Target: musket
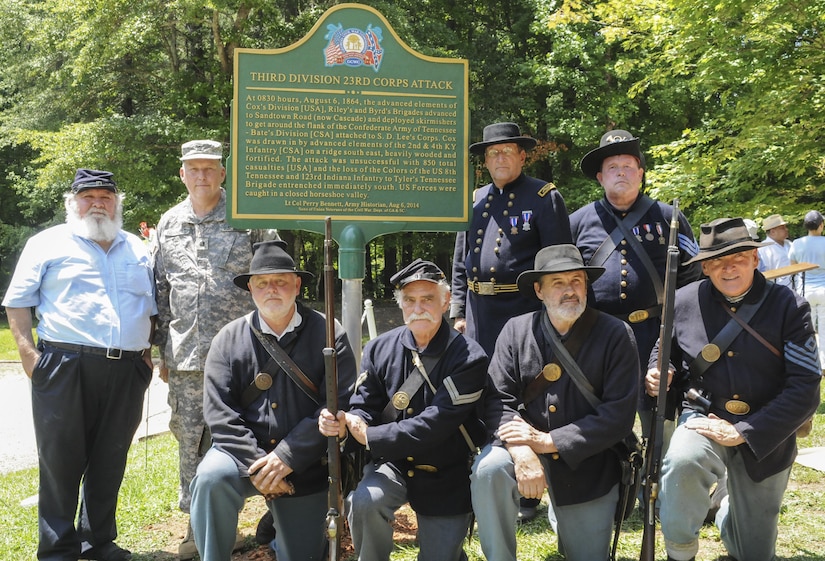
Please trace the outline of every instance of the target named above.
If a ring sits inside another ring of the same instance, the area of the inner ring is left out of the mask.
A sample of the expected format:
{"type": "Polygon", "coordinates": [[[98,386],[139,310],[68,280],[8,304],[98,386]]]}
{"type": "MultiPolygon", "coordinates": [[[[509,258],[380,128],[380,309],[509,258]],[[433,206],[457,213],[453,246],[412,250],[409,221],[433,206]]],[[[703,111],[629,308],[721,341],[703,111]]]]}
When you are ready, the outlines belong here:
{"type": "Polygon", "coordinates": [[[657,364],[660,374],[659,390],[651,416],[651,423],[646,446],[646,468],[644,484],[644,514],[642,543],[639,561],[655,561],[656,507],[659,490],[659,482],[662,457],[662,441],[666,411],[668,378],[674,318],[674,303],[680,257],[678,243],[679,220],[678,199],[674,199],[670,228],[664,284],[664,296],[659,338],[659,344],[657,364]]]}
{"type": "MultiPolygon", "coordinates": [[[[326,326],[326,346],[323,350],[325,369],[326,395],[326,408],[335,416],[338,411],[338,378],[335,341],[334,291],[335,286],[334,271],[332,264],[332,234],[331,217],[325,217],[324,259],[324,291],[326,326]]],[[[329,488],[328,493],[328,510],[326,518],[326,530],[328,542],[329,560],[336,561],[340,554],[340,537],[339,530],[342,526],[343,520],[342,516],[343,506],[341,466],[341,454],[337,435],[328,437],[327,450],[329,488]]]]}

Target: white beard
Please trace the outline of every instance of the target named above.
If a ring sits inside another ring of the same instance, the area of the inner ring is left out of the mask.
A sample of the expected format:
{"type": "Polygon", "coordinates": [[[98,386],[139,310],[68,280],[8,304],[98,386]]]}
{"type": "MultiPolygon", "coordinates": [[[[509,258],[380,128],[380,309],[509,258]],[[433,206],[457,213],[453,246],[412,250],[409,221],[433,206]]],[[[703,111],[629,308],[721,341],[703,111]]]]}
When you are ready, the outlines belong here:
{"type": "Polygon", "coordinates": [[[94,241],[106,243],[114,241],[122,227],[122,200],[118,198],[116,205],[114,218],[109,218],[105,211],[101,212],[91,209],[87,212],[86,216],[81,218],[77,204],[73,196],[67,196],[65,203],[67,213],[66,222],[74,235],[94,241]]]}

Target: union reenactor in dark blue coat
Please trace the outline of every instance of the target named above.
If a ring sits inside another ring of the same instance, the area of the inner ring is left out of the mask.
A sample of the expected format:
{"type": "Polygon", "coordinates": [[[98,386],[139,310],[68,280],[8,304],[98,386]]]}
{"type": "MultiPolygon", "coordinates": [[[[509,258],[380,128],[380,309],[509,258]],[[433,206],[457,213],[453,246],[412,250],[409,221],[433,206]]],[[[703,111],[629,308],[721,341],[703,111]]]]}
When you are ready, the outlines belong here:
{"type": "MultiPolygon", "coordinates": [[[[768,281],[757,271],[759,242],[751,239],[742,218],[721,218],[701,226],[699,252],[691,263],[700,263],[707,278],[677,290],[672,353],[667,358],[673,373],[669,392],[684,398],[682,413],[663,462],[660,499],[660,519],[669,560],[692,560],[699,550],[698,536],[710,504],[709,491],[714,482],[727,472],[728,492],[715,519],[728,553],[735,559],[751,561],[774,560],[780,507],[797,451],[796,431],[817,409],[820,392],[820,370],[809,304],[789,288],[768,281]]],[[[650,395],[659,393],[658,350],[655,346],[645,384],[650,395]]]]}
{"type": "Polygon", "coordinates": [[[553,184],[525,175],[522,170],[529,150],[536,146],[536,140],[522,135],[515,123],[495,123],[484,128],[483,141],[470,145],[469,149],[472,154],[484,157],[484,163],[493,181],[475,191],[469,230],[457,234],[452,275],[452,302],[450,317],[455,319],[456,329],[479,342],[488,355],[492,355],[498,333],[509,318],[537,309],[540,303],[519,294],[516,283],[518,275],[532,266],[536,253],[548,245],[570,242],[569,222],[563,198],[553,184]]]}
{"type": "Polygon", "coordinates": [[[349,434],[349,442],[356,441],[367,448],[372,459],[365,468],[362,480],[347,500],[347,509],[354,547],[360,561],[388,561],[393,547],[393,522],[395,511],[408,501],[416,513],[418,524],[419,559],[429,561],[457,561],[467,559],[461,544],[468,531],[472,511],[469,484],[471,454],[483,443],[484,432],[477,414],[477,404],[486,385],[488,360],[482,348],[474,341],[453,330],[442,316],[449,306],[450,288],[442,271],[431,262],[418,259],[392,277],[405,325],[383,334],[369,343],[363,352],[360,382],[351,400],[349,412],[340,411],[337,418],[325,410],[319,419],[319,430],[326,436],[349,434]]]}
{"type": "MultiPolygon", "coordinates": [[[[327,441],[317,431],[318,415],[326,402],[324,349],[327,345],[327,317],[296,301],[303,282],[312,279],[312,273],[298,270],[283,241],[258,242],[247,273],[234,276],[234,285],[249,291],[257,309],[226,324],[216,335],[206,357],[204,385],[204,417],[212,436],[212,445],[199,465],[192,483],[191,523],[200,558],[204,561],[228,561],[234,548],[238,515],[247,497],[264,495],[277,532],[276,551],[279,561],[319,561],[325,554],[324,522],[327,511],[328,472],[326,463],[327,441]]],[[[351,346],[341,324],[334,324],[338,377],[338,400],[347,402],[356,379],[356,366],[351,346]]]]}
{"type": "Polygon", "coordinates": [[[604,268],[584,266],[579,251],[570,243],[543,248],[535,257],[535,270],[522,272],[517,281],[522,292],[545,305],[541,310],[509,319],[498,339],[490,367],[491,395],[484,401],[484,417],[489,431],[494,431],[492,443],[485,446],[473,467],[472,495],[482,549],[488,561],[516,561],[517,496],[540,497],[547,486],[557,520],[553,527],[559,537],[559,547],[568,561],[603,561],[608,558],[621,470],[616,455],[609,449],[632,431],[636,410],[639,365],[631,328],[624,322],[587,306],[587,285],[597,279],[604,268]],[[592,404],[573,379],[571,363],[577,365],[581,377],[592,387],[592,404]],[[569,352],[570,363],[559,357],[569,352]]]}
{"type": "MultiPolygon", "coordinates": [[[[605,267],[605,273],[591,285],[591,306],[630,323],[635,335],[641,365],[646,364],[651,350],[659,334],[660,318],[672,207],[656,201],[641,193],[645,170],[645,160],[640,148],[640,140],[624,130],[612,130],[602,136],[599,147],[586,154],[580,164],[583,173],[601,184],[604,189],[604,198],[579,209],[569,216],[574,243],[580,248],[586,264],[605,267]]],[[[696,241],[687,219],[680,212],[678,243],[682,263],[697,254],[696,241]]],[[[698,278],[702,273],[696,264],[679,266],[677,286],[682,286],[698,278]]],[[[640,392],[643,433],[649,428],[648,414],[653,401],[640,392]]]]}
{"type": "MultiPolygon", "coordinates": [[[[515,123],[495,123],[484,128],[482,141],[469,146],[470,153],[483,157],[492,182],[476,190],[469,230],[458,234],[456,239],[452,277],[452,303],[450,315],[457,330],[478,341],[489,357],[493,354],[497,336],[509,318],[538,309],[540,304],[536,299],[522,297],[517,290],[516,279],[520,273],[531,268],[536,252],[549,245],[571,242],[567,210],[562,196],[553,184],[525,175],[522,170],[529,150],[536,146],[536,140],[523,135],[515,123]]],[[[535,516],[538,500],[523,500],[519,520],[528,520],[535,516]]]]}

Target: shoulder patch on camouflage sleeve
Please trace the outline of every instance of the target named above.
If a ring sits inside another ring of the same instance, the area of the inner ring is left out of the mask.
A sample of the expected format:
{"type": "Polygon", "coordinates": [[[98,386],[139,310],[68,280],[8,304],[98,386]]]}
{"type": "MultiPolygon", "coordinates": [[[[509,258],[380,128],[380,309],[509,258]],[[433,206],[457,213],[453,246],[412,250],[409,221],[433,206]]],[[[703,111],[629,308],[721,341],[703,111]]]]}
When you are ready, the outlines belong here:
{"type": "Polygon", "coordinates": [[[553,190],[557,188],[556,187],[553,183],[549,182],[544,185],[541,188],[537,193],[539,197],[543,197],[548,193],[553,190]]]}

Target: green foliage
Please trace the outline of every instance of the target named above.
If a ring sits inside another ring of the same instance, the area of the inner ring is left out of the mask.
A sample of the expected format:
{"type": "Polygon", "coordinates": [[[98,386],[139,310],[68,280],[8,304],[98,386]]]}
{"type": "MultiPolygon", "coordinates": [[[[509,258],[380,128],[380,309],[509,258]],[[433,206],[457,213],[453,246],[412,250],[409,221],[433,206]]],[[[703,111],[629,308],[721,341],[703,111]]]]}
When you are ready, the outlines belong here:
{"type": "Polygon", "coordinates": [[[707,3],[700,0],[652,0],[631,6],[614,0],[601,3],[598,13],[606,21],[605,38],[637,54],[636,60],[645,73],[628,92],[633,96],[645,94],[649,88],[683,82],[702,112],[682,133],[663,141],[653,151],[663,165],[649,174],[656,193],[681,196],[695,223],[723,215],[744,215],[759,219],[778,210],[794,220],[822,200],[823,155],[818,124],[825,108],[825,83],[822,78],[825,67],[825,39],[822,34],[825,8],[821,2],[809,1],[789,3],[776,0],[753,0],[731,3],[707,3]]]}
{"type": "MultiPolygon", "coordinates": [[[[825,5],[815,1],[747,0],[709,4],[700,0],[596,0],[488,0],[457,3],[450,0],[371,0],[365,2],[383,13],[402,40],[425,55],[467,58],[470,74],[471,140],[479,139],[486,123],[511,119],[540,141],[527,172],[557,183],[571,211],[601,196],[601,187],[581,175],[577,164],[607,128],[624,128],[640,135],[648,157],[647,191],[661,199],[679,198],[694,226],[722,214],[761,217],[780,211],[793,221],[822,201],[825,160],[820,139],[825,102],[825,5]]],[[[7,165],[0,186],[4,199],[0,221],[7,226],[0,248],[0,282],[27,233],[63,219],[60,197],[76,167],[103,167],[114,172],[127,193],[126,228],[133,231],[141,220],[153,222],[184,193],[178,178],[177,145],[196,136],[230,141],[229,122],[235,48],[281,48],[299,41],[335,1],[257,0],[171,0],[0,0],[0,153],[7,165]]],[[[450,235],[412,234],[399,258],[435,251],[439,259],[450,252],[450,235]]],[[[480,165],[472,181],[477,187],[488,180],[480,165]]],[[[370,263],[371,272],[393,264],[393,255],[387,264],[370,263]]]]}

